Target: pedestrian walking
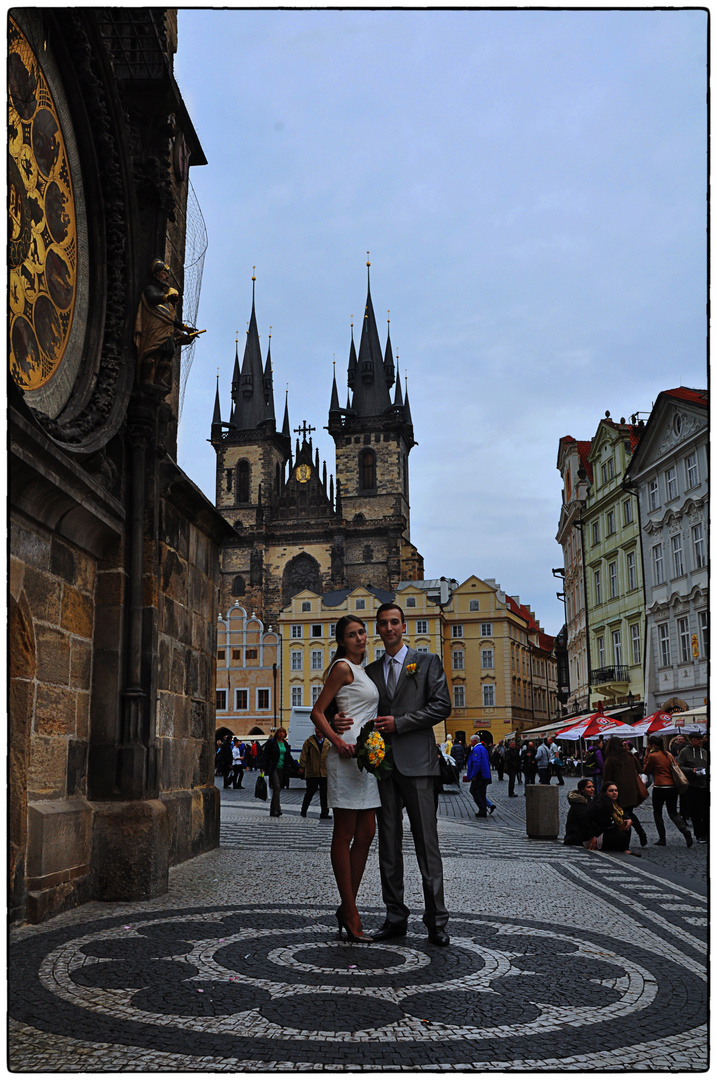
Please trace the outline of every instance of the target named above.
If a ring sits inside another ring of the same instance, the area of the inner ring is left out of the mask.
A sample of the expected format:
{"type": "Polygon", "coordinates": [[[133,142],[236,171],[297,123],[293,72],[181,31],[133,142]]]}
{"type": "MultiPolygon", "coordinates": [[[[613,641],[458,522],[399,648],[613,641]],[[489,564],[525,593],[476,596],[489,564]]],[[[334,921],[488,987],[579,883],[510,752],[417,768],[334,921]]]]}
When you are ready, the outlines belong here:
{"type": "Polygon", "coordinates": [[[291,759],[290,749],[287,741],[287,730],[281,726],[267,742],[264,749],[264,766],[268,783],[272,793],[270,808],[270,817],[276,817],[282,816],[280,797],[281,790],[290,771],[291,759]]]}
{"type": "Polygon", "coordinates": [[[461,741],[457,740],[453,745],[452,750],[452,756],[457,770],[459,778],[464,767],[465,767],[467,756],[465,746],[461,741]]]}
{"type": "Polygon", "coordinates": [[[227,788],[231,786],[233,771],[233,760],[231,739],[231,735],[227,734],[222,740],[217,756],[218,762],[219,772],[223,779],[223,787],[227,788]]]}
{"type": "Polygon", "coordinates": [[[327,780],[326,761],[331,744],[319,728],[315,726],[315,732],[303,744],[299,762],[299,769],[303,772],[306,784],[306,791],[300,812],[302,817],[306,817],[308,809],[315,794],[319,792],[321,812],[320,819],[330,819],[330,814],[328,809],[327,794],[327,780]]]}
{"type": "Polygon", "coordinates": [[[562,773],[564,765],[561,755],[561,746],[554,740],[549,740],[550,766],[551,776],[557,777],[559,787],[564,785],[562,773]]]}
{"type": "Polygon", "coordinates": [[[540,784],[545,785],[550,783],[550,753],[547,745],[542,740],[536,751],[535,760],[539,776],[540,784]]]}
{"type": "Polygon", "coordinates": [[[499,781],[503,781],[504,777],[504,759],[505,749],[504,740],[501,739],[494,749],[491,758],[491,762],[498,774],[499,781]]]}
{"type": "Polygon", "coordinates": [[[523,749],[523,766],[526,786],[535,784],[537,772],[536,755],[535,744],[529,740],[523,749]]]}
{"type": "Polygon", "coordinates": [[[700,843],[707,843],[709,826],[709,763],[707,751],[704,747],[704,735],[699,731],[692,731],[689,736],[689,744],[682,749],[678,758],[678,762],[689,782],[689,787],[685,797],[687,815],[691,819],[696,839],[700,843]]]}
{"type": "Polygon", "coordinates": [[[470,740],[472,749],[468,761],[466,775],[470,782],[470,794],[479,809],[475,817],[486,818],[488,810],[487,799],[487,787],[491,780],[491,773],[487,749],[477,736],[473,735],[470,740]]]}
{"type": "Polygon", "coordinates": [[[664,750],[662,740],[656,736],[650,736],[643,769],[646,774],[653,776],[652,798],[653,808],[653,816],[659,837],[656,843],[661,846],[666,846],[666,831],[662,808],[666,806],[668,815],[675,826],[684,837],[688,847],[692,846],[693,838],[683,819],[677,811],[678,792],[671,769],[674,758],[664,750]]]}
{"type": "Polygon", "coordinates": [[[234,789],[242,788],[242,784],[244,769],[244,757],[243,744],[240,743],[239,739],[235,737],[232,743],[232,771],[233,781],[232,785],[234,789]]]}
{"type": "Polygon", "coordinates": [[[506,750],[504,760],[506,772],[508,776],[508,797],[518,797],[515,792],[515,784],[519,761],[518,752],[515,741],[511,740],[506,750]]]}
{"type": "Polygon", "coordinates": [[[604,759],[599,744],[591,744],[586,751],[583,760],[583,775],[588,776],[592,779],[595,786],[596,794],[600,791],[604,766],[604,759]]]}

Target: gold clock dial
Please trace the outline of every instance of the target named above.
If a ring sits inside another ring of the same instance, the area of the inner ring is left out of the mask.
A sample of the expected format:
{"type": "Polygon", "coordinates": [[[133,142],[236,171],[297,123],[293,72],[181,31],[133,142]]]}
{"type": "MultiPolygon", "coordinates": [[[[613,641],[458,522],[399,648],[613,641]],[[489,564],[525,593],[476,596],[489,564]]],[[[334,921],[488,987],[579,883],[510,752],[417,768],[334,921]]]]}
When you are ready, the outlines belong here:
{"type": "Polygon", "coordinates": [[[295,474],[297,479],[300,483],[304,483],[308,481],[311,475],[311,467],[307,464],[301,464],[296,467],[295,474]]]}
{"type": "Polygon", "coordinates": [[[9,23],[8,92],[9,118],[8,162],[9,262],[9,361],[12,378],[24,390],[36,390],[51,380],[63,357],[72,324],[77,284],[77,236],[75,200],[67,153],[55,103],[31,45],[11,17],[9,23]]]}

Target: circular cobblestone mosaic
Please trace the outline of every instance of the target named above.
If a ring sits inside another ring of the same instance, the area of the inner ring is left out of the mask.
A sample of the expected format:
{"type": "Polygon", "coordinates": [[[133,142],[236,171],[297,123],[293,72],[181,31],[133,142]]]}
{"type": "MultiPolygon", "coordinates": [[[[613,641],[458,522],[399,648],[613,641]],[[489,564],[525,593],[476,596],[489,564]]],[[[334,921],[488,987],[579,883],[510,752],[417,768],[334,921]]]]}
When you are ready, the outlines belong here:
{"type": "Polygon", "coordinates": [[[354,1063],[388,1070],[406,1063],[409,1043],[411,1066],[550,1057],[557,1031],[571,1024],[582,1053],[633,1044],[641,1040],[683,1032],[696,1024],[706,990],[694,967],[596,933],[578,934],[531,920],[451,915],[451,947],[432,947],[420,923],[411,923],[407,937],[368,947],[338,941],[333,912],[318,908],[299,913],[279,908],[232,906],[98,920],[78,928],[49,931],[12,947],[10,965],[10,1012],[14,1019],[39,1029],[84,1039],[203,1056],[316,1064],[346,1059],[347,1040],[354,1063]]]}

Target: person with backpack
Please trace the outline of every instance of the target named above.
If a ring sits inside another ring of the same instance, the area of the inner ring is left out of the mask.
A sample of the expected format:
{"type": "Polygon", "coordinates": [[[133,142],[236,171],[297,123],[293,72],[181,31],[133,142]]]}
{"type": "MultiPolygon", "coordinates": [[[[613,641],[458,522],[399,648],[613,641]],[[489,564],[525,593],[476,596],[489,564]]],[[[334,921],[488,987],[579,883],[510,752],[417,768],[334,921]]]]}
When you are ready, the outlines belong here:
{"type": "Polygon", "coordinates": [[[604,768],[604,760],[600,749],[599,744],[591,744],[587,749],[583,761],[583,776],[590,777],[594,782],[596,794],[598,794],[600,790],[604,768]]]}

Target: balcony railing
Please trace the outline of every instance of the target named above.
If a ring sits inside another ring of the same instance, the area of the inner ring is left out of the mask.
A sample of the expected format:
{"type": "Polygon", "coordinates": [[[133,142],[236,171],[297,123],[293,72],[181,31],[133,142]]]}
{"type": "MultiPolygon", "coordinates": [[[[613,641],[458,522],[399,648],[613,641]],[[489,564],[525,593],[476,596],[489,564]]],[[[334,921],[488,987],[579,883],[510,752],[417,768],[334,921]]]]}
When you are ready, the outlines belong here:
{"type": "Polygon", "coordinates": [[[594,670],[592,674],[592,682],[597,685],[609,683],[629,683],[629,678],[627,666],[609,666],[594,670]]]}

